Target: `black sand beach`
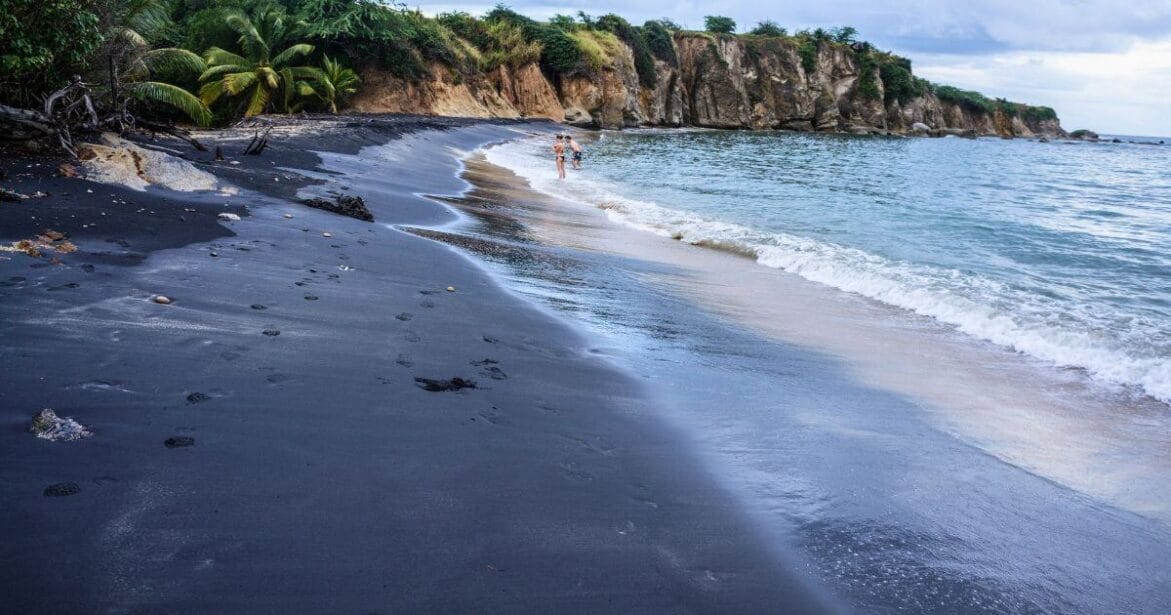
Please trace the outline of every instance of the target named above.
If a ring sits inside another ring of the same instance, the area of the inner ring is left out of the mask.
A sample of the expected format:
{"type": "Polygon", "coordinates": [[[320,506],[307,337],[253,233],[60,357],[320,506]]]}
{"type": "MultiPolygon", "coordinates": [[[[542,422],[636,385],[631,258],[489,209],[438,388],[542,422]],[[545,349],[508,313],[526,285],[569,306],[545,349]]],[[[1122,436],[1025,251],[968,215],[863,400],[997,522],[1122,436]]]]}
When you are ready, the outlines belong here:
{"type": "Polygon", "coordinates": [[[9,243],[49,229],[64,233],[80,250],[57,258],[0,253],[0,417],[0,510],[3,612],[821,612],[837,610],[795,565],[765,546],[734,500],[720,490],[671,430],[658,421],[638,380],[592,355],[590,341],[499,286],[484,270],[452,248],[391,226],[440,226],[456,217],[428,195],[456,195],[463,187],[451,148],[466,150],[552,125],[390,118],[357,120],[280,137],[262,156],[232,159],[241,141],[223,142],[229,162],[213,164],[210,153],[183,153],[243,191],[234,196],[120,188],[57,176],[57,159],[2,155],[0,187],[50,196],[0,205],[0,242],[9,243]],[[345,177],[323,172],[313,151],[357,152],[361,146],[395,141],[393,173],[383,163],[345,177]],[[377,220],[369,223],[305,207],[289,200],[305,186],[311,194],[345,193],[363,197],[377,220]],[[48,442],[27,432],[32,415],[46,406],[87,426],[94,436],[77,442],[48,442]],[[77,492],[53,498],[48,486],[74,483],[77,492]],[[241,221],[217,221],[220,212],[237,213],[241,221]],[[317,183],[301,178],[295,169],[316,172],[317,183]],[[174,300],[169,306],[151,302],[159,293],[174,300]]]}

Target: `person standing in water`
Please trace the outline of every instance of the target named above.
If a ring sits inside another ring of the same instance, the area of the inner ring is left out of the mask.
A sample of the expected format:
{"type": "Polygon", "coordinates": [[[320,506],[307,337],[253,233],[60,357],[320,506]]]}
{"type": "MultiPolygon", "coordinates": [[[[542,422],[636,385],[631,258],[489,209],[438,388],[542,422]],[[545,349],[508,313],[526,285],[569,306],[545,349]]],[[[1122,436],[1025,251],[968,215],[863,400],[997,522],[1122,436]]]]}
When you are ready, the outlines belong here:
{"type": "Polygon", "coordinates": [[[572,153],[572,165],[575,170],[580,170],[582,167],[582,148],[572,135],[568,135],[568,145],[572,153]]]}
{"type": "Polygon", "coordinates": [[[565,166],[566,152],[566,148],[563,135],[559,134],[556,137],[556,141],[553,146],[553,151],[555,156],[559,179],[565,179],[566,175],[565,166]]]}

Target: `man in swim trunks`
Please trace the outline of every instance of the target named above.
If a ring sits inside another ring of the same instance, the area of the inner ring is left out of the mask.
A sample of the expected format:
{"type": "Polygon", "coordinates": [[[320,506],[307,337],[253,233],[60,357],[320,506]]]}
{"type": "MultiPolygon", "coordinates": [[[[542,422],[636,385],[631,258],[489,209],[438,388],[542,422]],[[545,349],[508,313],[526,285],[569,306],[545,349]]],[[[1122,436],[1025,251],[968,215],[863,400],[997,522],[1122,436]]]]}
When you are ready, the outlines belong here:
{"type": "Polygon", "coordinates": [[[572,153],[572,165],[575,170],[580,170],[582,167],[582,147],[575,140],[572,135],[568,135],[568,145],[572,153]]]}
{"type": "Polygon", "coordinates": [[[566,152],[566,148],[563,135],[558,134],[553,147],[559,179],[565,179],[566,175],[565,168],[566,152]]]}

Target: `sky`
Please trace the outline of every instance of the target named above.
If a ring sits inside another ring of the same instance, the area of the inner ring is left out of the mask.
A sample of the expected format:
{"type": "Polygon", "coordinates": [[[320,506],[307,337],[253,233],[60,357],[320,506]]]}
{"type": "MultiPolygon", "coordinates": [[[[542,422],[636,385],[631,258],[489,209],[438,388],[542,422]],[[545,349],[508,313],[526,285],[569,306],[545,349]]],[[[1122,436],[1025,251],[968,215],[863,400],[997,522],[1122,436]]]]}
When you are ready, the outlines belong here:
{"type": "MultiPolygon", "coordinates": [[[[815,0],[762,2],[758,0],[646,0],[636,3],[611,0],[513,0],[504,4],[533,18],[543,19],[558,13],[576,14],[580,9],[593,16],[614,12],[636,24],[665,16],[688,28],[702,29],[704,15],[716,14],[732,17],[744,32],[766,18],[791,31],[804,28],[854,26],[862,39],[912,60],[915,75],[937,82],[982,92],[989,96],[1056,108],[1065,129],[1089,128],[1103,134],[1171,136],[1171,0],[815,0]]],[[[496,1],[482,2],[418,4],[428,14],[457,10],[479,15],[491,10],[496,1]]]]}

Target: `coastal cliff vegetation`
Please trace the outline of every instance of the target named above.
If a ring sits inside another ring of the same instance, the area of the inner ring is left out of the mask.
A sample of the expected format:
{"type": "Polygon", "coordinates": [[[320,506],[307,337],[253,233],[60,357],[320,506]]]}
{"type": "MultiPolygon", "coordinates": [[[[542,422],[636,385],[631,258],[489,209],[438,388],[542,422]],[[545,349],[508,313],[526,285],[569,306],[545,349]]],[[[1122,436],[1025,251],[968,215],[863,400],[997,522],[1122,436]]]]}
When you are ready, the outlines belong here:
{"type": "Polygon", "coordinates": [[[710,15],[702,31],[687,30],[667,18],[634,25],[618,15],[557,15],[545,22],[529,18],[501,4],[481,17],[459,12],[429,16],[401,5],[361,0],[15,0],[0,19],[0,105],[34,108],[77,75],[97,102],[137,117],[208,125],[263,113],[334,112],[340,109],[502,117],[538,116],[595,128],[650,125],[909,133],[921,124],[931,130],[1012,136],[1061,132],[1055,111],[930,82],[913,75],[911,60],[873,47],[848,26],[790,32],[775,22],[764,21],[740,35],[732,18],[710,15]]]}

